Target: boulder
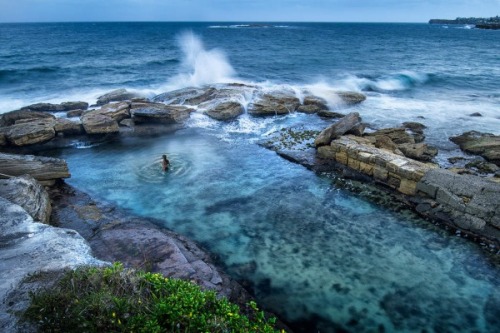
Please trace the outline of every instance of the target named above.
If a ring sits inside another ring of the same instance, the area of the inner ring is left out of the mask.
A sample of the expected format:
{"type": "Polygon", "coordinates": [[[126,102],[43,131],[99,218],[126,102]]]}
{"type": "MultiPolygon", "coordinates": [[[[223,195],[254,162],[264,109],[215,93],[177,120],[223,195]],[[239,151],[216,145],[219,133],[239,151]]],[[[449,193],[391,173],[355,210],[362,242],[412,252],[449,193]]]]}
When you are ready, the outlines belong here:
{"type": "Polygon", "coordinates": [[[136,93],[128,91],[125,89],[117,89],[98,97],[96,104],[99,105],[104,105],[113,102],[121,101],[130,100],[134,98],[139,98],[143,97],[136,93]]]}
{"type": "Polygon", "coordinates": [[[7,140],[11,145],[18,146],[22,146],[46,142],[54,138],[55,136],[55,129],[54,131],[55,120],[50,118],[42,118],[40,119],[31,119],[33,120],[26,119],[19,123],[17,123],[6,128],[3,132],[7,140]]]}
{"type": "Polygon", "coordinates": [[[410,134],[406,132],[405,128],[387,128],[385,129],[377,130],[377,131],[367,134],[369,136],[375,136],[373,137],[382,136],[388,136],[396,145],[410,143],[415,143],[415,141],[414,137],[410,134]]]}
{"type": "Polygon", "coordinates": [[[416,143],[414,144],[408,143],[404,144],[401,144],[397,146],[402,153],[407,157],[424,162],[428,162],[432,161],[434,157],[438,154],[437,148],[428,145],[423,143],[416,143]]]}
{"type": "Polygon", "coordinates": [[[366,96],[363,94],[356,92],[342,91],[344,92],[336,92],[336,96],[337,94],[345,104],[350,105],[358,104],[366,100],[366,96]]]}
{"type": "Polygon", "coordinates": [[[62,108],[63,106],[64,111],[81,110],[87,110],[89,106],[90,105],[86,102],[78,101],[74,102],[65,102],[61,103],[62,108]]]}
{"type": "Polygon", "coordinates": [[[248,113],[252,115],[257,116],[281,115],[290,113],[296,111],[300,105],[300,101],[294,94],[283,92],[271,94],[265,94],[258,98],[249,106],[248,113]]]}
{"type": "Polygon", "coordinates": [[[0,196],[20,206],[27,211],[34,220],[48,224],[52,210],[49,195],[42,185],[29,175],[28,175],[6,179],[0,179],[0,196]]]}
{"type": "Polygon", "coordinates": [[[414,138],[415,143],[420,143],[424,141],[425,137],[424,132],[424,128],[425,130],[426,126],[420,123],[416,122],[404,122],[403,124],[404,128],[405,128],[411,132],[414,138]]]}
{"type": "Polygon", "coordinates": [[[225,101],[227,102],[215,103],[203,113],[214,119],[224,121],[231,120],[235,118],[244,113],[244,107],[239,102],[231,101],[225,101]]]}
{"type": "Polygon", "coordinates": [[[482,114],[478,112],[474,112],[474,113],[468,115],[471,117],[482,117],[482,114]]]}
{"type": "Polygon", "coordinates": [[[76,117],[80,117],[84,112],[84,110],[78,109],[70,111],[69,110],[66,114],[66,116],[69,118],[76,117]]]}
{"type": "Polygon", "coordinates": [[[303,104],[298,107],[297,110],[298,112],[309,113],[316,113],[322,111],[326,111],[328,110],[327,101],[322,98],[315,96],[306,96],[303,101],[303,104]]]}
{"type": "Polygon", "coordinates": [[[5,113],[0,116],[0,127],[13,125],[18,121],[24,119],[55,119],[55,116],[51,114],[41,112],[37,112],[28,110],[22,110],[17,110],[5,113]]]}
{"type": "Polygon", "coordinates": [[[52,112],[65,111],[64,107],[60,104],[44,103],[38,103],[27,106],[20,108],[23,110],[28,110],[40,112],[52,112]]]}
{"type": "Polygon", "coordinates": [[[357,136],[363,136],[365,130],[367,126],[365,123],[358,123],[360,124],[356,125],[344,134],[351,134],[357,136]]]}
{"type": "Polygon", "coordinates": [[[350,113],[335,123],[323,130],[316,138],[314,142],[316,147],[328,145],[334,140],[338,138],[354,127],[360,124],[361,120],[359,113],[355,112],[354,113],[350,113]]]}
{"type": "Polygon", "coordinates": [[[14,176],[19,176],[27,174],[30,175],[40,182],[49,184],[58,179],[71,177],[65,160],[47,157],[28,155],[21,155],[0,153],[0,174],[5,175],[9,177],[14,176]]]}
{"type": "Polygon", "coordinates": [[[468,153],[479,155],[483,157],[487,160],[500,166],[500,136],[488,133],[483,133],[475,131],[469,131],[461,135],[449,138],[451,141],[460,146],[460,149],[468,153]]]}
{"type": "Polygon", "coordinates": [[[340,113],[328,111],[329,110],[319,110],[321,111],[317,111],[317,115],[323,118],[341,118],[345,116],[345,115],[340,113]]]}
{"type": "Polygon", "coordinates": [[[116,121],[119,122],[125,119],[130,118],[130,104],[127,102],[119,102],[117,103],[110,103],[105,105],[101,107],[102,108],[94,111],[94,112],[109,116],[110,117],[116,121]]]}
{"type": "Polygon", "coordinates": [[[74,121],[64,118],[57,118],[55,121],[54,131],[55,129],[56,134],[70,135],[74,135],[83,134],[84,131],[81,122],[74,121]]]}
{"type": "Polygon", "coordinates": [[[102,134],[115,133],[119,132],[119,127],[117,121],[110,116],[99,112],[97,111],[90,111],[83,114],[80,118],[85,131],[88,134],[102,134]]]}
{"type": "Polygon", "coordinates": [[[215,87],[196,88],[192,87],[188,87],[161,94],[156,96],[152,99],[154,102],[158,102],[167,104],[182,105],[195,105],[212,100],[216,91],[215,87]]]}
{"type": "Polygon", "coordinates": [[[403,153],[399,150],[397,145],[393,142],[389,136],[383,135],[379,135],[375,137],[375,142],[374,144],[376,148],[383,149],[389,151],[398,155],[403,155],[403,153]]]}
{"type": "Polygon", "coordinates": [[[132,103],[131,113],[135,123],[161,123],[168,124],[181,123],[189,118],[190,114],[194,110],[184,106],[167,105],[159,103],[132,103]]]}

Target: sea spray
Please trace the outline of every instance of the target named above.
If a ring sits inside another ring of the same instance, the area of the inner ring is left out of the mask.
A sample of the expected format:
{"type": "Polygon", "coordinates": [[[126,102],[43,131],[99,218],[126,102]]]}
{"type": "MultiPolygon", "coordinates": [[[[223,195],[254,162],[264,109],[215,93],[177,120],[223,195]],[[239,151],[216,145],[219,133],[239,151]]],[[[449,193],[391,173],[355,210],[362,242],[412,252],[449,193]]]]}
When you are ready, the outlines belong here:
{"type": "Polygon", "coordinates": [[[168,85],[171,88],[181,88],[191,86],[200,86],[211,83],[225,83],[234,82],[235,71],[229,62],[224,52],[218,49],[206,50],[200,37],[191,32],[185,32],[178,37],[178,43],[183,54],[183,58],[181,66],[181,73],[169,80],[168,85]]]}

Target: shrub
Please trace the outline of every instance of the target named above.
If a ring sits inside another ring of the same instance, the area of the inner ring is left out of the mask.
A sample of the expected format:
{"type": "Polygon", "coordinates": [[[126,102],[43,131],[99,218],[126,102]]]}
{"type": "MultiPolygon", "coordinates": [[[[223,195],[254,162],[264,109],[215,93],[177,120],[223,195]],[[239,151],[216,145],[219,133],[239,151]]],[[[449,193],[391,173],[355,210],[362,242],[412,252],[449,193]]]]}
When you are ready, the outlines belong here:
{"type": "Polygon", "coordinates": [[[67,272],[54,287],[31,294],[31,303],[23,316],[25,320],[35,323],[42,332],[162,332],[277,332],[274,328],[275,318],[267,319],[264,314],[253,301],[249,303],[249,316],[242,314],[239,307],[224,298],[217,298],[213,291],[203,291],[196,285],[188,281],[166,278],[159,274],[148,273],[125,269],[118,262],[109,267],[85,267],[67,272]]]}

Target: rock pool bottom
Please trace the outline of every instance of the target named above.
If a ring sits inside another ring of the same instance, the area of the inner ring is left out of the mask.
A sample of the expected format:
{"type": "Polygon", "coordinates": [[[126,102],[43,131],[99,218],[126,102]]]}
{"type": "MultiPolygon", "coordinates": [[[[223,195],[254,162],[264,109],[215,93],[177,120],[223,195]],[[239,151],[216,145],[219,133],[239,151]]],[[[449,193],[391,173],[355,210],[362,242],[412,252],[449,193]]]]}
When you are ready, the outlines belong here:
{"type": "Polygon", "coordinates": [[[98,198],[110,201],[139,215],[157,218],[167,227],[199,242],[219,257],[229,274],[248,283],[259,301],[287,321],[299,332],[372,331],[419,331],[453,332],[463,331],[500,332],[500,269],[491,263],[476,245],[459,237],[452,236],[409,212],[393,212],[376,206],[332,185],[332,181],[280,158],[274,153],[244,140],[224,141],[199,129],[188,129],[169,136],[147,139],[129,138],[115,143],[88,148],[63,150],[56,154],[68,161],[72,176],[68,182],[98,198]],[[164,174],[161,169],[160,156],[167,153],[171,161],[171,170],[164,174]]]}

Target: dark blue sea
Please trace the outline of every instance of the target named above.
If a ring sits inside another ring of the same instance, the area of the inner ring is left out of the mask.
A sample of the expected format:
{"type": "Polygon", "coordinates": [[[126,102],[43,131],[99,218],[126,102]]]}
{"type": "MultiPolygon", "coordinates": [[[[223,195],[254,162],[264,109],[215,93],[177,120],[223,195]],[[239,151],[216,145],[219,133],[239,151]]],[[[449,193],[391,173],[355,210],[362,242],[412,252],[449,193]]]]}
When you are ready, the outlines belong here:
{"type": "MultiPolygon", "coordinates": [[[[218,257],[227,271],[250,289],[262,306],[274,312],[299,332],[500,332],[500,270],[478,245],[441,229],[402,208],[382,207],[336,184],[334,175],[319,175],[283,159],[255,143],[286,126],[325,126],[325,122],[314,115],[298,114],[267,118],[253,118],[245,114],[233,122],[223,124],[195,112],[184,130],[157,138],[128,138],[116,143],[52,152],[67,160],[73,177],[68,182],[96,197],[112,202],[139,215],[157,218],[159,223],[197,241],[218,257]],[[171,157],[172,173],[161,173],[158,157],[165,153],[171,157]]],[[[447,167],[447,158],[462,153],[447,138],[471,129],[500,135],[500,32],[460,26],[417,24],[309,23],[234,23],[92,23],[0,24],[0,114],[36,102],[86,101],[93,104],[98,96],[117,88],[125,88],[150,96],[180,88],[214,83],[243,82],[274,90],[310,91],[322,97],[330,90],[359,91],[367,96],[366,101],[344,112],[357,111],[372,128],[396,126],[405,121],[418,121],[426,125],[426,140],[441,149],[436,162],[447,167]],[[479,111],[481,117],[469,116],[479,111]]]]}

